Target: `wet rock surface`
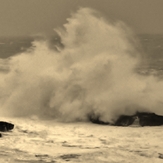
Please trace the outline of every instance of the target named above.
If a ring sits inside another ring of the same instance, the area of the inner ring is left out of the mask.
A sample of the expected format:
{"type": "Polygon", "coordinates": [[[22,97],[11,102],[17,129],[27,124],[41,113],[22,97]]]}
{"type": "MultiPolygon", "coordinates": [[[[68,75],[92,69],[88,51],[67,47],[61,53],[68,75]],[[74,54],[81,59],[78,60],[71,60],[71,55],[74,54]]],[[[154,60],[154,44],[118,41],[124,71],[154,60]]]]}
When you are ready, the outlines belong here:
{"type": "Polygon", "coordinates": [[[3,121],[0,121],[0,131],[4,132],[12,130],[14,128],[14,124],[3,121]]]}
{"type": "Polygon", "coordinates": [[[136,116],[135,115],[131,116],[121,115],[114,124],[116,126],[127,126],[132,125],[136,118],[136,116]]]}
{"type": "Polygon", "coordinates": [[[104,125],[122,126],[129,126],[133,124],[136,119],[138,119],[140,127],[141,126],[158,126],[163,125],[163,117],[162,115],[158,115],[154,113],[144,112],[137,112],[136,114],[132,115],[122,115],[117,118],[114,123],[106,122],[105,122],[101,120],[99,115],[97,116],[96,117],[93,113],[93,115],[89,116],[89,120],[93,123],[104,125]]]}
{"type": "Polygon", "coordinates": [[[100,115],[90,114],[88,117],[88,118],[92,123],[104,125],[109,125],[110,123],[109,122],[105,122],[101,120],[100,119],[100,115]]]}
{"type": "Polygon", "coordinates": [[[138,119],[139,117],[139,122],[140,126],[158,126],[163,125],[163,116],[155,114],[156,113],[148,113],[145,112],[141,113],[137,113],[138,119]]]}

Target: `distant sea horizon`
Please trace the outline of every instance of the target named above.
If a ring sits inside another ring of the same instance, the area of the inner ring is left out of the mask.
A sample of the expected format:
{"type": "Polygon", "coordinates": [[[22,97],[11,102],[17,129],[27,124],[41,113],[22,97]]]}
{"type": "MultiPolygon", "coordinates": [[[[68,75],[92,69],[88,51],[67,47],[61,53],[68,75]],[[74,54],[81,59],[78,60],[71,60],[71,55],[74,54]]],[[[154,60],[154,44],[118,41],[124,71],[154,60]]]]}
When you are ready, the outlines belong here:
{"type": "MultiPolygon", "coordinates": [[[[139,47],[141,52],[142,58],[145,61],[144,64],[151,64],[149,65],[155,67],[163,68],[163,34],[152,34],[143,33],[139,34],[136,34],[140,47],[139,47]]],[[[21,53],[25,51],[32,46],[32,42],[38,37],[30,36],[0,36],[0,58],[7,58],[21,53]]],[[[51,37],[47,37],[47,39],[52,40],[53,38],[58,36],[53,36],[51,37]]],[[[55,44],[57,42],[51,42],[55,44]]]]}

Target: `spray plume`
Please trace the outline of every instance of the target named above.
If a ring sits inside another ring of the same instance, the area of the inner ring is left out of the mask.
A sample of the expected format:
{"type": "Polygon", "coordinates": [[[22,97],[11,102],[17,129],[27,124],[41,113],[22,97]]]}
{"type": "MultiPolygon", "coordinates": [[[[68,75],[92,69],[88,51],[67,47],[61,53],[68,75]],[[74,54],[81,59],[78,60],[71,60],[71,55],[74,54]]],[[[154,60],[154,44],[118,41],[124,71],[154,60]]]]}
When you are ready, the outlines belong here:
{"type": "Polygon", "coordinates": [[[91,9],[85,8],[80,9],[68,19],[63,29],[56,30],[60,37],[63,48],[56,47],[57,50],[51,49],[47,40],[34,41],[32,47],[25,52],[6,59],[1,59],[1,64],[5,64],[8,69],[8,73],[0,73],[0,109],[1,115],[20,116],[26,116],[37,115],[38,117],[58,119],[64,121],[88,120],[88,115],[92,114],[99,115],[101,120],[106,121],[111,121],[121,114],[133,114],[137,111],[151,111],[159,114],[163,114],[163,82],[155,77],[139,75],[135,70],[140,61],[140,53],[135,49],[136,40],[130,29],[123,22],[109,22],[102,18],[99,13],[91,9]]]}

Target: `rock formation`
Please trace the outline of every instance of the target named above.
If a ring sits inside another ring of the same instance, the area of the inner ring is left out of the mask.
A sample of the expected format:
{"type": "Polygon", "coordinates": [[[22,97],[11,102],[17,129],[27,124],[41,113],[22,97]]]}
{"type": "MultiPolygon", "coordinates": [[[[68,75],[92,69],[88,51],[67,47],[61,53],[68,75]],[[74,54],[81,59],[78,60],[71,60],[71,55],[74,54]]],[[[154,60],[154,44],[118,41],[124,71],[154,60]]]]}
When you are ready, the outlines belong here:
{"type": "Polygon", "coordinates": [[[14,124],[2,121],[0,121],[0,131],[4,132],[7,131],[12,130],[14,128],[14,124]]]}
{"type": "Polygon", "coordinates": [[[125,115],[121,115],[116,121],[114,124],[116,126],[127,126],[132,125],[136,118],[136,115],[129,116],[125,115]]]}
{"type": "Polygon", "coordinates": [[[117,119],[114,123],[106,122],[105,122],[100,119],[100,115],[91,114],[88,116],[89,120],[93,123],[104,125],[122,126],[128,126],[133,124],[136,119],[138,119],[140,127],[141,126],[158,126],[163,125],[163,116],[155,114],[156,113],[142,112],[137,112],[136,114],[132,115],[122,115],[117,118],[117,119]]]}
{"type": "Polygon", "coordinates": [[[105,125],[109,125],[110,123],[109,122],[105,122],[101,120],[100,119],[100,115],[96,115],[93,113],[94,114],[90,114],[89,113],[88,118],[92,123],[105,125]]]}
{"type": "Polygon", "coordinates": [[[163,125],[163,116],[155,114],[155,113],[140,112],[138,112],[137,115],[139,119],[139,124],[142,126],[158,126],[163,125]]]}

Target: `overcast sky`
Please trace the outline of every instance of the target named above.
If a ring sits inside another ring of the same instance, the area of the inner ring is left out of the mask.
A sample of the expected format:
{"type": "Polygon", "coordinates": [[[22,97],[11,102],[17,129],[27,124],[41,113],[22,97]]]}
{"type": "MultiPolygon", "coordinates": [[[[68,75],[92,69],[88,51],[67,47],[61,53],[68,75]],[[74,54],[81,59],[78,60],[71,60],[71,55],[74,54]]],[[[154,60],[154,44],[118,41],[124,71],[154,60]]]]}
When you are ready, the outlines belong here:
{"type": "Polygon", "coordinates": [[[163,0],[0,0],[0,36],[11,36],[30,35],[42,33],[47,34],[53,34],[53,28],[60,27],[66,22],[66,18],[70,17],[71,12],[75,11],[80,7],[90,7],[96,9],[102,13],[107,19],[112,18],[124,21],[127,24],[137,33],[163,33],[163,0]]]}

